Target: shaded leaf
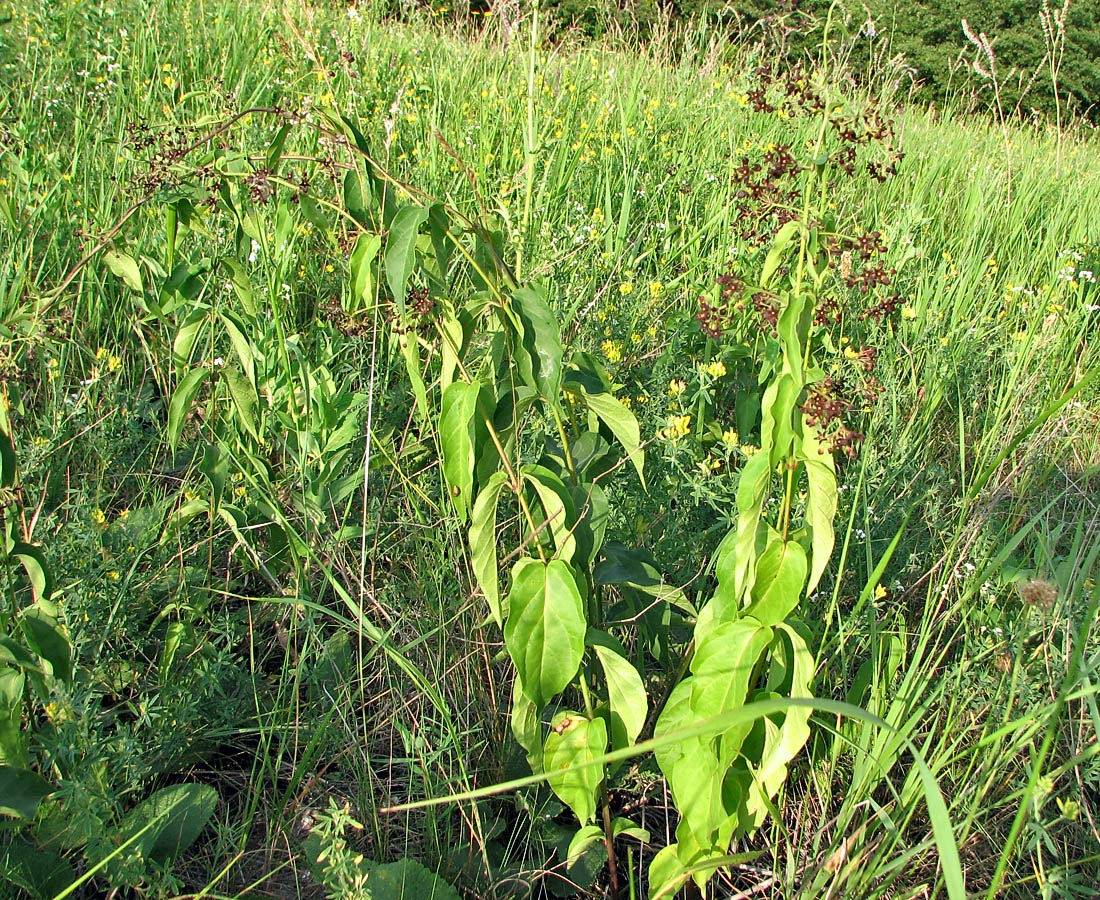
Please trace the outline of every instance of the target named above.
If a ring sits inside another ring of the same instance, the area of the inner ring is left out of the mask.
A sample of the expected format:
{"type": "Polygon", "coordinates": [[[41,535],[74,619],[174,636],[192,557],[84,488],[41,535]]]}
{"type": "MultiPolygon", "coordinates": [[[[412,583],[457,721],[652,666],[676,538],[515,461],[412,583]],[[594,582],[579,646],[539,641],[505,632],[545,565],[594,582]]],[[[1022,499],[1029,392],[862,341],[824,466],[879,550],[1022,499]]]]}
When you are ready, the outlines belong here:
{"type": "Polygon", "coordinates": [[[19,624],[29,646],[44,660],[49,663],[53,676],[63,682],[70,682],[72,678],[71,644],[65,632],[55,617],[49,614],[37,604],[25,609],[20,616],[19,624]]]}
{"type": "Polygon", "coordinates": [[[522,286],[514,291],[511,298],[513,311],[522,324],[522,346],[530,358],[532,379],[529,386],[537,390],[542,399],[550,404],[556,402],[561,380],[563,354],[559,325],[546,299],[544,288],[540,285],[522,286]]]}
{"type": "Polygon", "coordinates": [[[157,791],[127,814],[120,825],[122,842],[132,838],[152,823],[152,827],[135,842],[144,857],[159,862],[166,862],[177,857],[194,843],[214,813],[218,800],[217,790],[208,785],[192,783],[171,786],[157,791]]]}
{"type": "Polygon", "coordinates": [[[175,453],[181,436],[186,417],[190,412],[200,388],[210,375],[210,370],[205,368],[196,368],[187,373],[183,378],[173,393],[169,403],[167,428],[166,433],[170,449],[175,453]]]}
{"type": "Polygon", "coordinates": [[[504,472],[499,471],[493,474],[479,493],[472,508],[469,535],[469,542],[471,550],[471,562],[475,577],[485,597],[491,615],[499,627],[503,627],[503,615],[500,601],[498,560],[496,534],[496,516],[500,492],[508,479],[504,472]]]}
{"type": "Polygon", "coordinates": [[[567,855],[567,869],[572,869],[588,849],[603,838],[603,832],[600,826],[595,824],[590,824],[582,827],[575,833],[569,844],[567,855]]]}
{"type": "Polygon", "coordinates": [[[375,865],[367,864],[369,895],[371,900],[461,900],[457,891],[441,877],[417,861],[406,857],[395,862],[375,865]]]}
{"type": "Polygon", "coordinates": [[[32,819],[41,801],[53,791],[53,787],[39,775],[29,770],[9,765],[0,765],[0,814],[25,819],[32,819]]]}

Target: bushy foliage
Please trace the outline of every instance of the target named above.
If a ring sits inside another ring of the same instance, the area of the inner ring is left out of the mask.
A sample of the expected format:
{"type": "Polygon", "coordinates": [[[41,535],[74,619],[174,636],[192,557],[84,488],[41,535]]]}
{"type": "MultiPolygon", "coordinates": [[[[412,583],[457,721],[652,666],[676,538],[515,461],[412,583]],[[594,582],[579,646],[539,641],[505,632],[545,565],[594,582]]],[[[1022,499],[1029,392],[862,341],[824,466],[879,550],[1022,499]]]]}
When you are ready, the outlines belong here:
{"type": "MultiPolygon", "coordinates": [[[[1040,16],[1043,4],[1021,0],[969,0],[948,6],[924,0],[874,0],[866,5],[867,18],[854,24],[866,40],[887,44],[889,55],[902,54],[924,86],[923,98],[942,103],[960,92],[974,92],[989,99],[993,89],[991,74],[998,76],[1004,110],[1026,115],[1033,109],[1048,115],[1054,111],[1054,91],[1049,70],[1049,53],[1058,53],[1045,38],[1040,16]],[[961,24],[966,19],[974,35],[987,34],[994,52],[996,69],[991,73],[989,61],[967,38],[961,24]],[[974,69],[975,60],[986,73],[974,69]]],[[[1100,53],[1100,5],[1094,0],[1069,5],[1065,21],[1065,46],[1058,78],[1061,97],[1076,114],[1094,118],[1100,98],[1100,71],[1094,62],[1100,53]]],[[[1049,39],[1058,41],[1056,32],[1049,39]]]]}
{"type": "MultiPolygon", "coordinates": [[[[967,0],[948,6],[928,0],[871,0],[834,9],[834,21],[843,23],[852,65],[858,75],[866,76],[885,59],[898,58],[920,86],[917,99],[938,104],[961,102],[981,108],[993,107],[995,73],[1004,111],[1027,117],[1034,111],[1051,117],[1055,110],[1055,93],[1050,70],[1052,54],[1057,60],[1057,29],[1045,36],[1040,14],[1044,8],[1040,0],[967,0]],[[995,56],[995,70],[991,72],[988,58],[966,38],[962,25],[965,18],[975,35],[987,34],[995,56]]],[[[778,45],[792,63],[818,48],[832,0],[687,0],[624,2],[612,5],[583,0],[545,0],[544,7],[560,22],[597,38],[614,24],[645,41],[660,14],[679,20],[694,19],[733,27],[745,40],[762,39],[778,45]]],[[[1095,120],[1100,99],[1100,68],[1093,62],[1100,57],[1100,4],[1095,0],[1067,4],[1064,49],[1058,72],[1058,89],[1063,105],[1077,115],[1095,120]]],[[[1063,7],[1046,5],[1047,12],[1058,14],[1063,7]]]]}

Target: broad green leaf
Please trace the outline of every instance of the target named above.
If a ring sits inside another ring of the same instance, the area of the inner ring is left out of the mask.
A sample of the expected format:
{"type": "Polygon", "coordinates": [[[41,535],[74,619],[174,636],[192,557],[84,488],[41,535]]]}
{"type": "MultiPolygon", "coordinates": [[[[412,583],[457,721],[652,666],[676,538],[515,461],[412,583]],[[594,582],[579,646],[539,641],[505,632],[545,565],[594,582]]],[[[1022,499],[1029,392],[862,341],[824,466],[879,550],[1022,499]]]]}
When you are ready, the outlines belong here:
{"type": "Polygon", "coordinates": [[[480,385],[454,381],[443,394],[439,430],[443,472],[450,495],[460,522],[466,522],[468,506],[472,501],[475,455],[474,438],[474,420],[477,410],[477,401],[480,385]]]}
{"type": "Polygon", "coordinates": [[[357,238],[349,263],[352,286],[352,295],[355,302],[353,308],[369,308],[375,303],[374,262],[382,246],[381,236],[375,234],[362,234],[357,238]]]}
{"type": "Polygon", "coordinates": [[[182,371],[190,364],[194,347],[200,336],[209,324],[209,307],[205,304],[200,304],[191,310],[176,332],[172,347],[172,359],[178,371],[182,371]]]}
{"type": "Polygon", "coordinates": [[[583,826],[594,818],[597,804],[597,793],[603,778],[602,767],[594,765],[584,765],[605,753],[607,746],[606,722],[600,718],[589,720],[579,713],[567,710],[554,717],[544,750],[544,761],[548,783],[556,795],[570,807],[583,826]]]}
{"type": "Polygon", "coordinates": [[[29,820],[33,818],[40,802],[53,791],[52,786],[39,775],[26,769],[8,765],[0,765],[0,814],[29,820]]]}
{"type": "Polygon", "coordinates": [[[504,627],[499,588],[499,572],[496,533],[496,515],[500,492],[507,481],[506,473],[499,471],[493,474],[479,493],[472,508],[469,535],[472,566],[476,580],[484,595],[491,615],[499,627],[504,627]]]}
{"type": "Polygon", "coordinates": [[[602,828],[596,824],[590,824],[582,827],[576,832],[569,844],[567,855],[567,869],[572,869],[588,849],[604,837],[602,828]]]}
{"type": "Polygon", "coordinates": [[[414,859],[406,857],[395,862],[375,865],[365,862],[361,865],[366,869],[370,900],[461,900],[457,891],[441,877],[414,859]]]}
{"type": "Polygon", "coordinates": [[[274,173],[278,172],[279,166],[282,160],[282,156],[287,137],[291,130],[291,124],[288,122],[282,125],[276,133],[275,137],[269,142],[264,165],[274,173]]]}
{"type": "Polygon", "coordinates": [[[504,628],[506,646],[518,672],[524,692],[540,710],[569,684],[578,671],[583,654],[586,621],[581,596],[571,569],[564,561],[556,559],[547,563],[531,558],[523,558],[513,567],[511,588],[508,597],[508,618],[504,628]]]}
{"type": "Polygon", "coordinates": [[[537,390],[545,402],[556,403],[561,380],[562,370],[562,346],[558,322],[546,299],[544,288],[540,285],[528,285],[516,289],[511,296],[512,308],[523,326],[522,344],[532,363],[533,383],[529,385],[537,390]]]}
{"type": "Polygon", "coordinates": [[[616,817],[613,821],[612,826],[613,836],[616,838],[623,835],[634,838],[643,843],[648,843],[650,839],[650,832],[642,828],[632,821],[623,817],[616,817]]]}
{"type": "Polygon", "coordinates": [[[598,483],[578,484],[568,486],[578,524],[574,531],[579,563],[590,567],[594,564],[603,546],[610,512],[610,505],[605,491],[598,483]]]}
{"type": "Polygon", "coordinates": [[[811,545],[811,556],[808,582],[805,589],[807,597],[815,590],[831,559],[835,541],[834,522],[837,510],[838,496],[835,461],[831,453],[823,452],[815,430],[804,423],[801,453],[807,476],[807,495],[805,520],[810,529],[811,545]]]}
{"type": "Polygon", "coordinates": [[[5,841],[0,853],[0,883],[6,882],[22,889],[29,898],[50,898],[67,896],[70,887],[77,881],[77,875],[71,863],[56,850],[57,840],[52,835],[49,847],[38,841],[27,840],[29,836],[25,835],[21,838],[5,841]]]}
{"type": "Polygon", "coordinates": [[[13,442],[10,435],[0,428],[0,488],[9,488],[14,485],[17,473],[17,460],[13,442]]]}
{"type": "Polygon", "coordinates": [[[143,290],[141,274],[136,260],[130,255],[120,251],[110,249],[104,251],[104,261],[110,271],[118,277],[131,289],[138,292],[143,290]]]}
{"type": "MultiPolygon", "coordinates": [[[[699,835],[699,840],[705,842],[727,816],[722,801],[722,783],[725,770],[719,766],[713,738],[692,736],[660,748],[654,751],[658,764],[665,775],[686,831],[699,835]]],[[[654,737],[659,739],[694,725],[703,717],[696,714],[691,703],[695,677],[688,677],[681,681],[673,690],[655,726],[654,737]]]]}
{"type": "Polygon", "coordinates": [[[634,744],[644,725],[648,710],[647,695],[640,675],[631,663],[622,656],[601,645],[595,645],[593,649],[603,668],[606,679],[611,717],[611,747],[617,750],[634,744]]]}
{"type": "Polygon", "coordinates": [[[0,634],[0,664],[13,666],[40,675],[45,674],[40,665],[40,660],[23,646],[8,636],[0,634]]]}
{"type": "Polygon", "coordinates": [[[180,382],[170,399],[167,420],[167,437],[170,449],[175,453],[180,439],[186,418],[190,411],[200,388],[210,375],[210,370],[205,368],[196,368],[187,373],[180,382]]]}
{"type": "Polygon", "coordinates": [[[348,171],[344,179],[343,186],[343,199],[344,207],[353,218],[361,225],[365,227],[371,224],[371,210],[374,204],[370,196],[370,187],[364,175],[357,169],[348,171]]]}
{"type": "Polygon", "coordinates": [[[384,261],[387,283],[400,316],[404,319],[406,298],[407,283],[415,265],[417,236],[421,226],[428,218],[429,208],[410,204],[398,210],[391,224],[387,235],[384,261]]]}
{"type": "Polygon", "coordinates": [[[651,861],[648,872],[649,900],[670,900],[690,878],[690,869],[682,864],[679,857],[679,848],[675,842],[661,849],[651,861]]]}
{"type": "MultiPolygon", "coordinates": [[[[804,747],[810,736],[809,720],[812,710],[808,705],[787,709],[781,724],[777,726],[768,719],[763,720],[766,727],[764,747],[760,760],[749,761],[754,781],[747,802],[750,821],[742,825],[752,828],[762,823],[768,812],[770,803],[786,779],[788,764],[804,747]]],[[[782,654],[789,677],[788,696],[795,698],[808,698],[812,697],[810,687],[814,672],[814,659],[801,635],[787,624],[779,624],[774,645],[777,655],[782,654]]]]}
{"type": "Polygon", "coordinates": [[[54,587],[54,580],[52,572],[45,554],[40,546],[19,541],[15,544],[9,552],[10,557],[19,561],[25,572],[30,582],[35,600],[49,600],[52,595],[54,587]]]}
{"type": "Polygon", "coordinates": [[[184,655],[192,651],[197,644],[195,627],[189,623],[176,621],[169,623],[166,629],[164,641],[159,661],[158,674],[161,685],[166,685],[172,675],[176,660],[182,651],[184,655]]]}
{"type": "Polygon", "coordinates": [[[510,722],[512,733],[518,743],[525,751],[528,763],[533,773],[537,774],[543,771],[543,740],[540,710],[522,690],[521,680],[517,677],[513,682],[510,722]]]}
{"type": "MultiPolygon", "coordinates": [[[[654,737],[660,738],[668,734],[672,734],[695,723],[691,705],[692,678],[688,677],[679,682],[671,692],[655,724],[654,737]]],[[[677,762],[681,758],[690,752],[689,742],[694,741],[702,745],[696,737],[681,742],[660,746],[653,752],[661,770],[667,774],[677,762]]]]}
{"type": "Polygon", "coordinates": [[[744,613],[766,626],[774,626],[782,622],[801,600],[806,577],[808,563],[806,553],[802,546],[794,540],[785,542],[777,535],[758,560],[751,593],[752,601],[744,613]]]}
{"type": "Polygon", "coordinates": [[[218,262],[229,274],[231,284],[244,309],[246,315],[255,316],[258,311],[254,291],[244,265],[234,258],[227,257],[222,259],[218,262]]]}
{"type": "Polygon", "coordinates": [[[220,370],[220,374],[226,385],[235,415],[235,421],[242,425],[244,430],[256,440],[260,441],[260,436],[257,423],[257,412],[259,401],[256,390],[241,372],[234,366],[227,366],[220,370]]]}
{"type": "MultiPolygon", "coordinates": [[[[758,659],[773,637],[772,629],[763,626],[753,618],[744,618],[731,622],[719,624],[697,643],[696,651],[690,665],[693,674],[690,706],[695,719],[710,718],[740,707],[745,703],[758,659]]],[[[732,729],[720,737],[718,758],[724,770],[736,756],[745,733],[743,729],[732,729]]]]}
{"type": "Polygon", "coordinates": [[[227,334],[242,371],[252,389],[256,391],[255,352],[247,334],[247,327],[241,317],[231,310],[221,310],[217,314],[227,334]]]}
{"type": "Polygon", "coordinates": [[[331,234],[333,226],[332,218],[327,211],[314,197],[307,193],[298,196],[298,203],[303,216],[320,234],[325,235],[331,234]]]}
{"type": "Polygon", "coordinates": [[[410,332],[399,336],[397,340],[415,401],[418,414],[422,420],[428,417],[429,410],[427,391],[422,372],[420,356],[420,345],[415,334],[410,332]]]}
{"type": "Polygon", "coordinates": [[[208,785],[191,783],[176,785],[158,790],[128,813],[120,824],[121,837],[124,841],[135,836],[151,823],[156,823],[137,840],[143,857],[159,862],[167,862],[177,857],[194,843],[214,813],[218,800],[217,790],[208,785]]]}
{"type": "Polygon", "coordinates": [[[60,681],[68,683],[72,678],[72,647],[64,630],[54,617],[43,610],[38,603],[25,609],[19,617],[19,624],[29,646],[50,666],[51,674],[60,681]]]}
{"type": "Polygon", "coordinates": [[[544,526],[552,534],[558,558],[571,562],[576,552],[576,543],[573,533],[575,521],[575,513],[572,507],[572,499],[563,482],[554,473],[542,466],[525,466],[521,471],[522,479],[535,490],[545,514],[544,522],[535,522],[539,526],[544,526]]]}
{"type": "Polygon", "coordinates": [[[450,232],[450,222],[445,205],[436,202],[429,209],[428,225],[434,255],[439,277],[442,281],[444,290],[450,290],[450,280],[449,276],[455,241],[450,232]]]}
{"type": "Polygon", "coordinates": [[[641,445],[639,424],[634,414],[611,393],[599,393],[591,394],[585,393],[585,400],[589,409],[593,413],[605,424],[622,446],[636,471],[645,490],[646,484],[644,474],[644,450],[641,445]]]}
{"type": "Polygon", "coordinates": [[[461,321],[448,304],[444,304],[444,310],[439,320],[439,325],[442,335],[440,350],[441,361],[440,366],[440,390],[444,392],[454,379],[457,372],[465,344],[465,332],[461,321]]]}
{"type": "Polygon", "coordinates": [[[757,553],[756,545],[764,498],[771,480],[771,464],[767,453],[761,451],[750,457],[741,471],[737,492],[738,519],[735,538],[731,544],[723,543],[724,552],[719,558],[716,566],[720,584],[724,590],[728,583],[732,589],[729,599],[736,609],[751,586],[757,553]]]}
{"type": "Polygon", "coordinates": [[[762,434],[763,449],[768,451],[773,469],[786,461],[791,454],[794,437],[796,406],[801,387],[790,373],[784,373],[765,390],[763,403],[762,434]]]}
{"type": "Polygon", "coordinates": [[[650,553],[641,548],[628,548],[618,542],[608,542],[601,547],[605,559],[596,566],[593,573],[595,583],[601,585],[618,585],[653,597],[679,609],[692,618],[696,617],[697,611],[688,600],[682,589],[666,582],[650,553]]]}
{"type": "Polygon", "coordinates": [[[795,220],[786,223],[777,231],[771,247],[765,258],[760,277],[760,286],[766,288],[787,255],[794,239],[802,227],[801,222],[795,220]]]}
{"type": "Polygon", "coordinates": [[[6,667],[0,670],[0,765],[8,765],[25,769],[27,762],[27,750],[25,738],[21,731],[25,677],[24,673],[15,669],[6,667]]]}
{"type": "Polygon", "coordinates": [[[505,241],[502,231],[477,228],[474,232],[474,263],[469,274],[476,291],[489,291],[495,296],[499,296],[506,283],[513,280],[503,258],[503,248],[505,241]]]}

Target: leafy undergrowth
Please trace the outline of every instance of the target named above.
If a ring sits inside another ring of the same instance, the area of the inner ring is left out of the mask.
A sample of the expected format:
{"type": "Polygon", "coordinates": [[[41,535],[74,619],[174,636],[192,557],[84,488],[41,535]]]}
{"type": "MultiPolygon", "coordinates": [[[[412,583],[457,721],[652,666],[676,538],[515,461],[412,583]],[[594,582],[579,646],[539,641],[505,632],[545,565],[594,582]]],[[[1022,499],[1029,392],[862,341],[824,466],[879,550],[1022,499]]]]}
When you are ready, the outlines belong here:
{"type": "Polygon", "coordinates": [[[1100,154],[1088,132],[997,129],[892,106],[887,88],[870,97],[828,69],[772,70],[766,47],[722,44],[692,33],[630,52],[541,44],[536,22],[493,22],[468,35],[377,20],[368,7],[118,3],[21,5],[4,26],[0,102],[0,480],[6,559],[0,642],[0,875],[15,897],[101,896],[115,889],[156,896],[653,897],[670,858],[699,862],[709,896],[888,897],[971,895],[1091,897],[1100,863],[1096,608],[1100,601],[1100,390],[1097,386],[1100,154]],[[735,651],[745,655],[739,698],[700,699],[735,651]],[[687,796],[694,777],[707,784],[709,812],[687,796]],[[676,775],[670,745],[700,763],[676,775]],[[539,628],[520,615],[543,603],[539,628]]]}

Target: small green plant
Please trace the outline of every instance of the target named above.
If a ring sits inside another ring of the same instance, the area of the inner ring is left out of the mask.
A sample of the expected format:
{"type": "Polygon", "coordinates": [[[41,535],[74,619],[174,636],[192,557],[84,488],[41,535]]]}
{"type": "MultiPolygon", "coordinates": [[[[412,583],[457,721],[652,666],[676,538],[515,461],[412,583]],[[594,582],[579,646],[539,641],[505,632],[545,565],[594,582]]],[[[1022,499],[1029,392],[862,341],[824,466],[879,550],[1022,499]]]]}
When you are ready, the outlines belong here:
{"type": "Polygon", "coordinates": [[[395,863],[380,864],[367,859],[350,845],[347,833],[361,831],[364,827],[352,816],[349,805],[340,805],[330,797],[328,809],[310,816],[310,834],[305,844],[311,869],[317,874],[330,900],[402,900],[422,897],[431,900],[458,900],[459,895],[451,886],[415,860],[405,859],[395,863]]]}
{"type": "Polygon", "coordinates": [[[72,682],[72,647],[53,598],[55,585],[52,569],[41,546],[33,542],[32,533],[35,516],[26,517],[8,408],[7,391],[0,391],[0,526],[3,542],[3,606],[0,610],[0,779],[3,783],[0,814],[25,821],[32,820],[39,803],[54,790],[49,782],[30,767],[31,728],[26,727],[54,705],[55,685],[63,689],[72,682]]]}

